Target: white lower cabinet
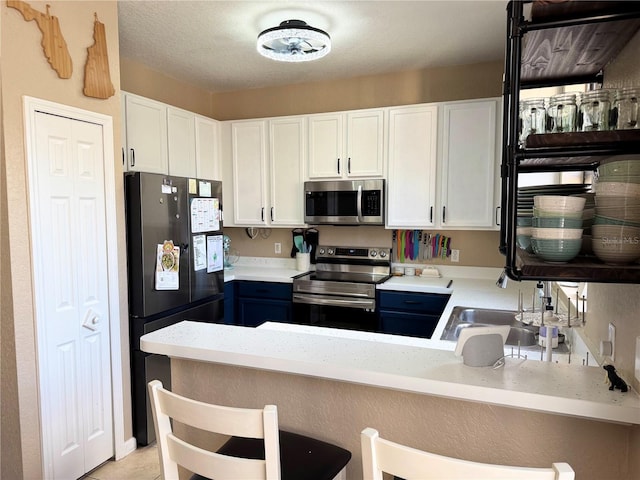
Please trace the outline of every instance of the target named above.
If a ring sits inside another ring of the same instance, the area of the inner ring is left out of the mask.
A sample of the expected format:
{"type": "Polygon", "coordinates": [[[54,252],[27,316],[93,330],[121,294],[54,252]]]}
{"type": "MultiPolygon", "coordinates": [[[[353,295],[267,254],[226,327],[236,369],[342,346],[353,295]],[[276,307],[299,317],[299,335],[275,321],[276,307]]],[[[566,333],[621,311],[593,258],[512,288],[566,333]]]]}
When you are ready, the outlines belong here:
{"type": "Polygon", "coordinates": [[[386,226],[396,228],[421,228],[434,226],[434,213],[436,193],[437,117],[438,110],[436,105],[421,105],[417,106],[389,108],[389,144],[387,194],[387,215],[386,226]]]}
{"type": "Polygon", "coordinates": [[[500,156],[498,152],[499,141],[498,114],[499,99],[482,99],[484,100],[444,103],[441,107],[440,135],[439,182],[440,189],[437,222],[441,228],[490,229],[498,227],[497,209],[500,202],[499,191],[499,175],[500,156]]]}
{"type": "Polygon", "coordinates": [[[233,225],[242,226],[296,226],[303,225],[303,189],[305,154],[305,123],[303,117],[281,117],[283,118],[230,122],[233,201],[233,225]]]}

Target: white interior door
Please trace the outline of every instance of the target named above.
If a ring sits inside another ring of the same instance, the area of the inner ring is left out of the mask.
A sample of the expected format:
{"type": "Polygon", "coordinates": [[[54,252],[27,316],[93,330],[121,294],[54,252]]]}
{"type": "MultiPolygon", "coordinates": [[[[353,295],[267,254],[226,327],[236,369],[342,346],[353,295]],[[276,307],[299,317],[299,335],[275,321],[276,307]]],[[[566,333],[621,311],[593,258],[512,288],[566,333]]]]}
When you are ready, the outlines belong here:
{"type": "Polygon", "coordinates": [[[103,134],[101,125],[38,112],[35,117],[35,154],[30,155],[31,212],[33,229],[34,276],[36,287],[36,309],[44,458],[46,478],[77,478],[114,455],[110,350],[108,271],[109,254],[106,229],[103,134]]]}

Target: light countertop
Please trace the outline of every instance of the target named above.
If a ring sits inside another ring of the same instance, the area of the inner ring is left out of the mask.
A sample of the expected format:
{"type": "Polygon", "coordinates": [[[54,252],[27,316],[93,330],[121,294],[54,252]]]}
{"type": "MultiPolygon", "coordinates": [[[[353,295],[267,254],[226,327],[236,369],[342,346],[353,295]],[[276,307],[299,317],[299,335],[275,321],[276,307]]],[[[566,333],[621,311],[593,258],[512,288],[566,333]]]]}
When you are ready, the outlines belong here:
{"type": "MultiPolygon", "coordinates": [[[[536,282],[520,282],[508,281],[505,289],[498,288],[495,283],[503,269],[498,268],[478,267],[437,266],[440,277],[403,276],[393,277],[377,286],[377,290],[429,293],[452,295],[432,336],[431,347],[452,350],[456,347],[452,342],[435,340],[440,338],[453,307],[462,306],[508,310],[518,310],[518,292],[522,290],[530,297],[536,282]]],[[[279,259],[255,257],[242,257],[232,270],[225,270],[225,281],[237,280],[264,281],[283,283],[293,283],[293,277],[305,273],[295,270],[295,259],[279,259]]],[[[407,339],[409,343],[423,344],[422,339],[407,339]]],[[[401,340],[409,337],[401,337],[401,340]]]]}
{"type": "Polygon", "coordinates": [[[504,367],[468,367],[451,351],[434,348],[428,339],[412,345],[401,337],[384,340],[385,335],[373,334],[357,336],[341,330],[303,327],[297,325],[267,324],[255,329],[237,326],[191,322],[182,322],[144,335],[141,340],[141,350],[176,358],[225,364],[314,377],[429,395],[613,422],[640,424],[640,399],[635,392],[609,391],[604,381],[604,370],[597,368],[508,358],[504,367]]]}

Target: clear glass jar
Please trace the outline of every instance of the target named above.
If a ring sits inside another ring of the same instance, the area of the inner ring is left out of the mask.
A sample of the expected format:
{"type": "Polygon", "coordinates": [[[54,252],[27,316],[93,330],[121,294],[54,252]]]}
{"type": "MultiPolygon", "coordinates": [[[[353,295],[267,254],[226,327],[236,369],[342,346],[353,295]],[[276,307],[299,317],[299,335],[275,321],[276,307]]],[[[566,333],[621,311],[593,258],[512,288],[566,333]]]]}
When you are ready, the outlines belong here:
{"type": "Polygon", "coordinates": [[[585,92],[581,95],[579,121],[580,131],[602,131],[609,130],[609,118],[611,107],[611,91],[607,89],[602,89],[585,92]]]}
{"type": "Polygon", "coordinates": [[[618,129],[633,129],[638,128],[638,97],[640,94],[640,87],[634,87],[630,88],[625,88],[617,91],[615,97],[614,105],[612,110],[611,121],[611,125],[618,129]]]}
{"type": "Polygon", "coordinates": [[[520,131],[519,142],[521,146],[524,146],[528,135],[546,133],[546,119],[545,98],[533,98],[520,101],[520,131]]]}
{"type": "Polygon", "coordinates": [[[547,125],[547,131],[551,133],[573,132],[576,128],[576,118],[577,114],[576,95],[571,93],[562,93],[550,97],[547,113],[548,122],[547,125]]]}

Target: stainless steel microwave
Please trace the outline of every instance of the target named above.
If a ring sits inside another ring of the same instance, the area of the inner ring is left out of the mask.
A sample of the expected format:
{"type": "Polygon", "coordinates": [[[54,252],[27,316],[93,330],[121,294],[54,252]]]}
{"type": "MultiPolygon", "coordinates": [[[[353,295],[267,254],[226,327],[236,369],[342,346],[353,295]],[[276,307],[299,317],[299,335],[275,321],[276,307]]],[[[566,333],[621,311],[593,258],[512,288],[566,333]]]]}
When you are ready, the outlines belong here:
{"type": "Polygon", "coordinates": [[[305,223],[313,225],[327,224],[334,225],[384,225],[385,197],[385,179],[371,179],[367,180],[308,181],[304,183],[305,198],[304,203],[305,213],[304,217],[305,223]]]}

